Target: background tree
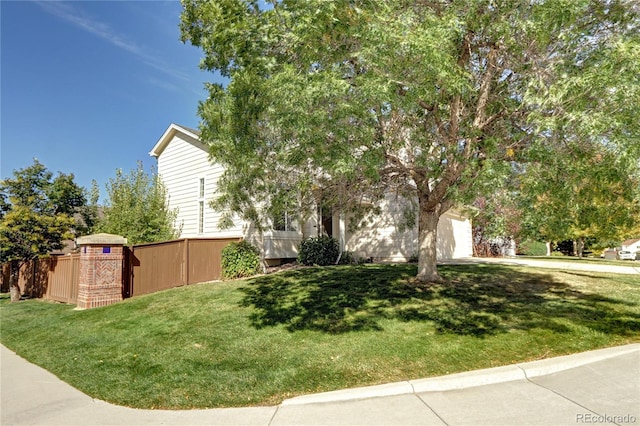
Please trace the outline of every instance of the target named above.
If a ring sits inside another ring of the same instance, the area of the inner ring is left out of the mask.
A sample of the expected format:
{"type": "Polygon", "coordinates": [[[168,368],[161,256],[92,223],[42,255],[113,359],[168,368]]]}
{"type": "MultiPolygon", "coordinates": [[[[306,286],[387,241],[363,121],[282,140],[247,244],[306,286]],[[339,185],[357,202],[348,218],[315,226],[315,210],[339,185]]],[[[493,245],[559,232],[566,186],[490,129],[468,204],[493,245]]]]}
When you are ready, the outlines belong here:
{"type": "Polygon", "coordinates": [[[74,212],[85,204],[83,189],[75,184],[73,174],[68,175],[60,173],[55,177],[38,160],[34,160],[34,165],[13,172],[15,178],[3,180],[0,184],[1,213],[0,232],[0,263],[10,262],[11,266],[10,288],[12,301],[18,301],[21,295],[18,285],[18,273],[23,264],[37,258],[47,256],[51,251],[62,249],[64,239],[73,238],[73,230],[75,222],[72,216],[74,212]]]}
{"type": "Polygon", "coordinates": [[[78,209],[76,223],[77,235],[86,235],[93,234],[99,222],[99,207],[98,202],[100,193],[97,181],[92,180],[90,189],[86,193],[87,203],[78,209]]]}
{"type": "Polygon", "coordinates": [[[509,180],[504,182],[502,186],[496,186],[492,194],[480,197],[473,204],[477,212],[474,218],[474,241],[481,243],[488,240],[491,244],[499,237],[514,238],[521,243],[526,241],[528,246],[536,241],[546,243],[549,255],[551,244],[569,240],[574,241],[574,247],[569,251],[579,256],[587,240],[592,247],[615,246],[628,235],[632,235],[640,220],[640,163],[629,156],[619,156],[599,144],[578,144],[565,137],[563,145],[550,149],[539,147],[533,148],[528,152],[527,160],[514,168],[509,180]]]}
{"type": "Polygon", "coordinates": [[[418,280],[439,281],[436,263],[437,222],[441,214],[460,202],[469,202],[488,189],[497,171],[507,171],[503,165],[519,159],[533,143],[551,148],[558,139],[548,137],[569,126],[586,135],[585,144],[607,144],[612,151],[639,150],[636,143],[639,60],[639,10],[631,0],[547,0],[538,2],[481,0],[423,1],[271,1],[265,9],[252,0],[183,0],[182,39],[205,50],[201,68],[218,71],[230,80],[226,86],[209,84],[209,98],[200,105],[203,138],[211,144],[211,157],[226,168],[219,203],[253,220],[260,220],[255,200],[269,201],[280,188],[276,183],[284,176],[304,199],[312,199],[318,186],[333,194],[341,209],[358,205],[365,193],[371,202],[389,189],[416,201],[419,239],[418,280]]]}
{"type": "Polygon", "coordinates": [[[492,194],[478,197],[472,204],[472,214],[473,252],[474,256],[483,257],[499,256],[505,254],[521,236],[521,227],[522,213],[519,209],[517,194],[509,184],[505,183],[503,187],[497,186],[492,194]]]}
{"type": "Polygon", "coordinates": [[[575,245],[574,253],[581,257],[587,238],[599,241],[621,240],[637,224],[640,217],[640,181],[638,177],[639,163],[625,156],[619,156],[597,144],[588,146],[567,142],[563,150],[546,151],[536,154],[538,161],[532,161],[527,166],[527,170],[520,178],[520,203],[522,210],[523,234],[539,241],[551,241],[574,240],[575,245]]]}
{"type": "Polygon", "coordinates": [[[156,173],[147,174],[144,170],[142,163],[138,163],[138,167],[125,175],[121,169],[116,170],[115,178],[110,179],[106,186],[108,199],[104,207],[104,217],[98,222],[97,229],[101,232],[111,233],[126,237],[131,244],[137,244],[169,240],[177,237],[177,233],[173,228],[176,213],[168,209],[166,190],[156,173]]]}

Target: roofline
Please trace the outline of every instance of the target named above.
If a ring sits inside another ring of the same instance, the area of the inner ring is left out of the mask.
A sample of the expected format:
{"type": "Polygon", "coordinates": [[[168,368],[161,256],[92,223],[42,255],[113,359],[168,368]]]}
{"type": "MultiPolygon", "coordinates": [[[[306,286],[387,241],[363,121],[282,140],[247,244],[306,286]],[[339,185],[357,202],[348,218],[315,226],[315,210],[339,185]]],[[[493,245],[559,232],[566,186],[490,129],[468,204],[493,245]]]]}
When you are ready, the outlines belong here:
{"type": "Polygon", "coordinates": [[[158,158],[175,135],[177,133],[181,133],[190,137],[198,141],[200,141],[199,135],[182,126],[178,125],[172,122],[167,129],[160,138],[149,153],[149,155],[153,157],[158,158]]]}

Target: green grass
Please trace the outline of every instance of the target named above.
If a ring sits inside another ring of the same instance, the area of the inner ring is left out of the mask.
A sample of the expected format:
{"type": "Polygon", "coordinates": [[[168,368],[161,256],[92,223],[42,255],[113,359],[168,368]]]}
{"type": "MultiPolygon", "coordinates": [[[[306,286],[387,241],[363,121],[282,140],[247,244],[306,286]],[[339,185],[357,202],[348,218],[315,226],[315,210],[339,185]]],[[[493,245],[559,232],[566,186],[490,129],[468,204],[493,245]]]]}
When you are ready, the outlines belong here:
{"type": "Polygon", "coordinates": [[[440,270],[448,282],[437,285],[416,285],[410,280],[416,271],[413,265],[361,265],[293,270],[246,280],[194,285],[131,299],[117,305],[76,312],[72,306],[37,300],[9,303],[7,294],[1,297],[2,343],[90,396],[118,404],[144,408],[196,408],[276,404],[284,399],[301,394],[428,377],[531,360],[640,341],[640,281],[637,276],[574,272],[546,271],[499,265],[442,266],[440,270]]]}

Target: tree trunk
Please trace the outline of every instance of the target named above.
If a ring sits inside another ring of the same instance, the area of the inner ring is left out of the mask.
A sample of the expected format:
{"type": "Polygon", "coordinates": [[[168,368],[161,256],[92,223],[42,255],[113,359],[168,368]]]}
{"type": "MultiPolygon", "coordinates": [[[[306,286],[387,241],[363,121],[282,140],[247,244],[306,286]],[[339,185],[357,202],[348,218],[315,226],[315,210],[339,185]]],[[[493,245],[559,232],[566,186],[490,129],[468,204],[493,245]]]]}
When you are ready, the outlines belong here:
{"type": "Polygon", "coordinates": [[[419,255],[417,280],[424,282],[439,282],[443,280],[439,275],[437,269],[437,227],[440,215],[437,211],[425,210],[421,208],[419,214],[419,231],[418,240],[419,246],[418,253],[419,255]]]}
{"type": "Polygon", "coordinates": [[[577,241],[577,256],[581,258],[583,257],[584,247],[585,243],[584,242],[584,237],[579,237],[577,241]]]}
{"type": "Polygon", "coordinates": [[[546,241],[548,242],[545,242],[546,250],[546,257],[551,256],[551,247],[552,243],[550,241],[546,241]]]}
{"type": "Polygon", "coordinates": [[[11,302],[18,302],[21,297],[21,291],[19,287],[19,274],[21,265],[19,261],[15,260],[10,262],[10,273],[9,284],[10,290],[11,302]]]}

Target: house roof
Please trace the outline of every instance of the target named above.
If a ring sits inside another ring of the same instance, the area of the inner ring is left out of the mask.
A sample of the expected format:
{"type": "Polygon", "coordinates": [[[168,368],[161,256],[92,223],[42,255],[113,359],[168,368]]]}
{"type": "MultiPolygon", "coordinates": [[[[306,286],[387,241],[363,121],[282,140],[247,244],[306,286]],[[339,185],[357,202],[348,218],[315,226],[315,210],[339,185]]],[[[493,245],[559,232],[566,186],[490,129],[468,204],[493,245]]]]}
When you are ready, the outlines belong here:
{"type": "Polygon", "coordinates": [[[173,123],[171,123],[167,129],[160,138],[149,153],[149,155],[157,158],[164,150],[169,143],[177,133],[181,133],[197,141],[200,141],[200,132],[195,129],[173,123]]]}
{"type": "Polygon", "coordinates": [[[177,124],[173,124],[176,126],[186,131],[196,135],[200,136],[200,131],[197,129],[195,129],[184,126],[177,124]]]}
{"type": "Polygon", "coordinates": [[[629,246],[634,244],[640,241],[640,238],[636,238],[638,239],[629,239],[622,242],[622,245],[625,246],[629,246]]]}

